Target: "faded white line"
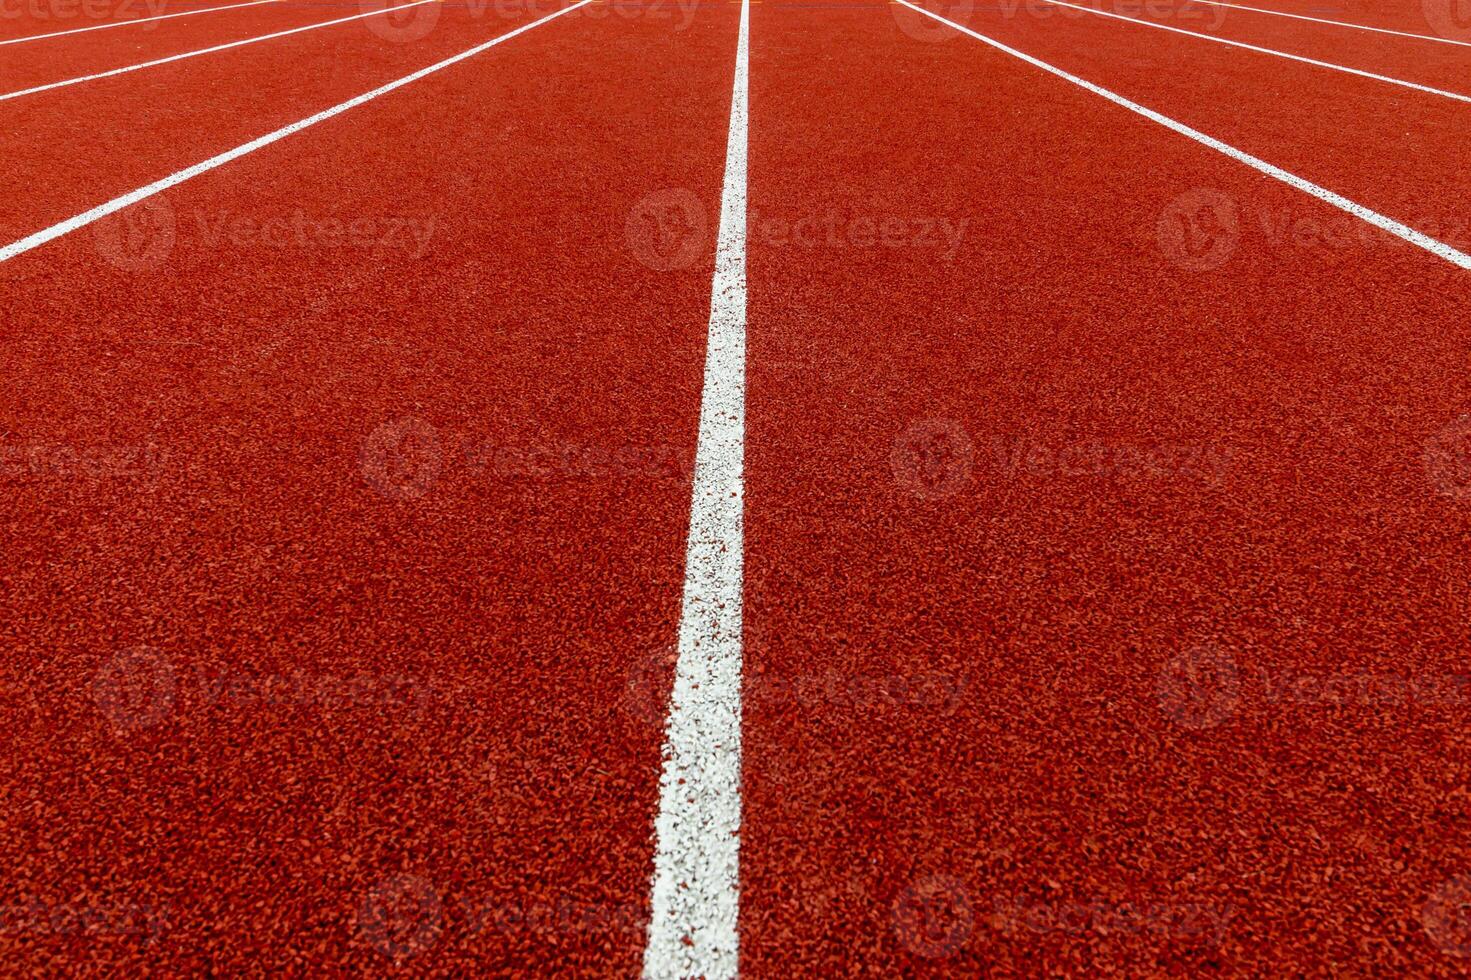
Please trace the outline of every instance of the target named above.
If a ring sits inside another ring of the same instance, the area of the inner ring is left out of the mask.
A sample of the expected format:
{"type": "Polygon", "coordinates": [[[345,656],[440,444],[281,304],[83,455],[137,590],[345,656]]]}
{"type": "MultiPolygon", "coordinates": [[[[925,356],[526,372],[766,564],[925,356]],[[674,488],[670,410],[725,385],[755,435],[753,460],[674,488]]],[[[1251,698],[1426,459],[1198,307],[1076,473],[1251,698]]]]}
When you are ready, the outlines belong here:
{"type": "Polygon", "coordinates": [[[1321,200],[1464,269],[1471,269],[1471,256],[1353,201],[1121,96],[1115,93],[905,0],[893,0],[951,28],[1108,100],[1321,200]]]}
{"type": "Polygon", "coordinates": [[[1199,3],[1301,20],[1359,30],[1453,45],[1471,47],[1471,42],[1457,40],[1431,35],[1425,35],[1315,17],[1213,0],[1186,0],[1192,3],[1199,3]]]}
{"type": "Polygon", "coordinates": [[[741,824],[742,622],[746,316],[746,263],[749,0],[742,0],[708,335],[675,675],[664,745],[648,938],[642,972],[650,980],[702,977],[714,980],[738,975],[739,835],[741,824]]]}
{"type": "Polygon", "coordinates": [[[0,248],[0,262],[6,261],[127,207],[305,129],[474,56],[494,46],[592,2],[592,0],[580,0],[569,6],[411,74],[232,149],[143,187],[113,199],[88,211],[0,248]]]}
{"type": "Polygon", "coordinates": [[[29,42],[92,31],[108,29],[219,11],[237,9],[270,3],[280,2],[280,0],[250,0],[250,2],[187,11],[176,13],[116,22],[43,34],[10,39],[0,41],[0,46],[29,42]]]}
{"type": "Polygon", "coordinates": [[[1201,39],[1349,74],[1471,104],[1471,96],[1464,95],[1395,78],[1247,43],[1186,30],[1172,26],[1083,6],[1059,0],[1042,0],[1048,3],[1074,10],[1201,39]]]}
{"type": "Polygon", "coordinates": [[[87,82],[116,76],[144,69],[279,38],[362,19],[396,12],[429,3],[437,3],[441,0],[415,0],[402,5],[303,26],[174,55],[86,76],[82,76],[8,93],[0,94],[0,102],[87,82]]]}

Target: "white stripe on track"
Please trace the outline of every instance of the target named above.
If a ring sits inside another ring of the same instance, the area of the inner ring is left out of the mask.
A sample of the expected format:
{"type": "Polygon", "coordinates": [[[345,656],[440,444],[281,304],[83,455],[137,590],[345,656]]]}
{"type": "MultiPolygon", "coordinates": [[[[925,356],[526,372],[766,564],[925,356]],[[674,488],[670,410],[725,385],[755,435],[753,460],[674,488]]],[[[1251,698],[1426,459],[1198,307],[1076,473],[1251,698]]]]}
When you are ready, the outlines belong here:
{"type": "Polygon", "coordinates": [[[86,32],[134,25],[138,24],[219,11],[236,9],[271,3],[280,2],[280,0],[250,0],[250,2],[227,5],[156,16],[116,22],[43,34],[10,39],[0,40],[0,46],[29,42],[86,32]]]}
{"type": "Polygon", "coordinates": [[[1365,31],[1453,45],[1471,47],[1471,42],[1451,39],[1433,35],[1425,35],[1315,17],[1225,2],[1221,0],[1187,0],[1192,2],[1277,16],[1365,31]]]}
{"type": "Polygon", "coordinates": [[[357,20],[391,13],[429,3],[437,3],[441,0],[414,0],[408,3],[370,12],[302,26],[265,35],[239,40],[85,76],[76,77],[23,90],[0,94],[0,102],[91,81],[120,75],[207,54],[214,53],[357,20]]]}
{"type": "Polygon", "coordinates": [[[291,124],[143,187],[113,199],[88,211],[0,248],[0,262],[6,261],[145,199],[349,110],[476,55],[494,46],[592,2],[592,0],[580,0],[573,4],[467,50],[302,120],[291,124]]]}
{"type": "Polygon", "coordinates": [[[1104,88],[905,0],[893,0],[1003,52],[1067,81],[1251,167],[1264,174],[1300,190],[1464,269],[1471,269],[1471,256],[1366,207],[1141,105],[1104,88]]]}
{"type": "Polygon", "coordinates": [[[721,980],[738,974],[739,852],[741,789],[743,534],[746,329],[746,263],[749,0],[742,0],[708,335],[675,674],[664,745],[648,937],[642,975],[650,980],[698,977],[721,980]]]}
{"type": "Polygon", "coordinates": [[[1122,15],[1058,0],[1043,0],[1045,2],[1075,10],[1223,44],[1395,85],[1471,104],[1471,96],[1464,95],[1403,80],[1238,41],[1186,30],[1172,26],[1122,15]]]}

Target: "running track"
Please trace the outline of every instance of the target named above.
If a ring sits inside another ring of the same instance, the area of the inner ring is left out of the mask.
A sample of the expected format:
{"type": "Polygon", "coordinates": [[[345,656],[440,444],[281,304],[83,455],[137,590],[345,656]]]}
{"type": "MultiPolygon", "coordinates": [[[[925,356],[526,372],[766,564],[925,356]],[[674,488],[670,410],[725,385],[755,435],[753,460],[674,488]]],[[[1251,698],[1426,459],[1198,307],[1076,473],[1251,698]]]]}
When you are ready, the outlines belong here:
{"type": "Polygon", "coordinates": [[[6,357],[0,407],[0,697],[10,738],[0,776],[0,948],[18,972],[760,975],[1460,974],[1471,951],[1471,795],[1466,748],[1471,402],[1467,289],[1471,104],[1340,68],[1471,96],[1471,27],[1452,5],[1259,0],[1272,13],[1198,3],[1105,3],[1106,17],[1049,3],[528,2],[426,4],[400,11],[290,0],[77,31],[226,4],[0,7],[0,95],[291,30],[296,32],[1,101],[0,289],[6,357]]]}

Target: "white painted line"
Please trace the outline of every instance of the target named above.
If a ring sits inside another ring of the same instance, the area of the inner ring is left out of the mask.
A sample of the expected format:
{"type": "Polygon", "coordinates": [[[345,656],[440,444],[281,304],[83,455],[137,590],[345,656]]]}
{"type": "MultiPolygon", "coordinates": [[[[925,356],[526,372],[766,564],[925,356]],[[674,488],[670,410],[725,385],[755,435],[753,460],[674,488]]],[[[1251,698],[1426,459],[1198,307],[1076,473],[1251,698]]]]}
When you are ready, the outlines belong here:
{"type": "Polygon", "coordinates": [[[1471,256],[1327,189],[1290,173],[1245,152],[1099,86],[905,0],[893,0],[947,26],[1108,100],[1321,200],[1464,269],[1471,269],[1471,256]]]}
{"type": "Polygon", "coordinates": [[[1043,0],[1055,5],[1088,13],[1193,37],[1345,73],[1395,85],[1471,104],[1471,97],[1403,80],[1233,40],[1195,32],[1163,24],[1078,5],[1060,0],[1043,0]]]}
{"type": "Polygon", "coordinates": [[[370,12],[302,26],[265,35],[235,41],[119,68],[87,76],[82,76],[8,93],[0,94],[0,102],[100,79],[121,75],[135,71],[270,40],[362,19],[396,12],[429,3],[437,3],[441,0],[414,0],[408,3],[370,12]]]}
{"type": "Polygon", "coordinates": [[[0,248],[0,262],[6,261],[136,203],[312,126],[476,55],[494,46],[592,2],[592,0],[580,0],[569,6],[411,74],[201,162],[146,186],[113,199],[88,211],[0,248]]]}
{"type": "Polygon", "coordinates": [[[171,14],[113,22],[104,24],[12,39],[0,40],[0,46],[16,44],[64,36],[78,33],[122,27],[138,24],[219,11],[237,9],[270,3],[280,2],[280,0],[251,0],[249,2],[192,10],[171,14]]]}
{"type": "Polygon", "coordinates": [[[1285,12],[1225,2],[1221,0],[1188,0],[1188,2],[1199,3],[1295,19],[1390,35],[1460,46],[1471,47],[1471,42],[1457,40],[1436,36],[1399,31],[1285,12]]]}
{"type": "Polygon", "coordinates": [[[738,972],[739,852],[741,808],[743,532],[746,329],[746,265],[749,0],[742,0],[708,335],[676,666],[664,746],[648,938],[642,975],[649,980],[734,978],[738,972]]]}

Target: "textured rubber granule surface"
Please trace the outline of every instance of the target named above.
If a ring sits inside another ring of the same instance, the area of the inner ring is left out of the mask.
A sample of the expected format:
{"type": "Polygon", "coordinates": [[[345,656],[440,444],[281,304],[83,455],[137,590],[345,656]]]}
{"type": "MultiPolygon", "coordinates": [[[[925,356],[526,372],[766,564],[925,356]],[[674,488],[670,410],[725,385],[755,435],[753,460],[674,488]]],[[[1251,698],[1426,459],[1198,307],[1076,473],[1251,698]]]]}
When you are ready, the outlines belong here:
{"type": "MultiPolygon", "coordinates": [[[[1041,18],[1007,15],[1000,8],[979,6],[961,21],[966,26],[1103,87],[1391,217],[1464,251],[1471,250],[1471,216],[1463,203],[1459,175],[1471,168],[1465,135],[1466,104],[1320,68],[1096,16],[1041,18]]],[[[916,22],[927,35],[951,37],[934,43],[974,49],[971,56],[982,56],[985,46],[901,6],[905,23],[916,22]]],[[[1284,217],[1290,226],[1299,215],[1290,211],[1264,214],[1258,204],[1248,202],[1247,222],[1259,235],[1276,235],[1284,217]]],[[[1356,231],[1362,223],[1344,216],[1341,233],[1356,231]]],[[[1380,46],[1399,50],[1405,42],[1392,38],[1380,46]]],[[[983,89],[974,91],[975,99],[989,97],[983,89]]]]}
{"type": "Polygon", "coordinates": [[[0,267],[6,299],[4,385],[3,676],[7,731],[0,838],[7,909],[61,914],[2,937],[7,963],[36,972],[411,970],[417,972],[632,972],[642,949],[663,714],[672,663],[709,292],[711,230],[685,227],[718,200],[736,16],[714,7],[676,31],[668,20],[568,15],[487,53],[260,151],[0,267]]]}
{"type": "MultiPolygon", "coordinates": [[[[1374,230],[1331,246],[1312,238],[1269,241],[1247,223],[1248,206],[1337,228],[1341,212],[971,39],[933,34],[917,14],[764,8],[753,16],[743,966],[747,973],[976,974],[1453,972],[1464,941],[1455,913],[1468,821],[1464,664],[1468,515],[1461,443],[1467,430],[1465,282],[1452,266],[1374,230]]],[[[1242,111],[1292,111],[1271,72],[1234,93],[1242,111]]],[[[1378,146],[1381,172],[1393,176],[1395,148],[1378,146]]]]}
{"type": "MultiPolygon", "coordinates": [[[[385,5],[349,3],[319,4],[291,4],[280,2],[98,30],[60,37],[44,38],[0,47],[0,94],[17,91],[265,35],[366,13],[385,5]]],[[[31,35],[98,25],[91,19],[38,25],[31,35]]],[[[319,30],[367,30],[374,21],[366,18],[319,30]]],[[[162,13],[183,12],[165,6],[162,13]]],[[[140,4],[135,8],[141,13],[146,9],[140,4]]],[[[382,23],[391,23],[384,14],[382,23]]]]}
{"type": "MultiPolygon", "coordinates": [[[[532,20],[524,6],[508,5],[504,14],[431,4],[416,8],[387,38],[367,26],[393,27],[373,21],[359,21],[27,97],[9,104],[6,152],[0,164],[0,178],[27,191],[0,201],[0,237],[8,243],[222,152],[522,26],[532,20]]],[[[432,166],[432,143],[420,148],[419,166],[432,166]]],[[[484,99],[505,98],[501,90],[480,90],[484,99]]],[[[336,173],[311,174],[322,183],[338,179],[336,173]]],[[[580,11],[566,16],[586,19],[580,11]]]]}

